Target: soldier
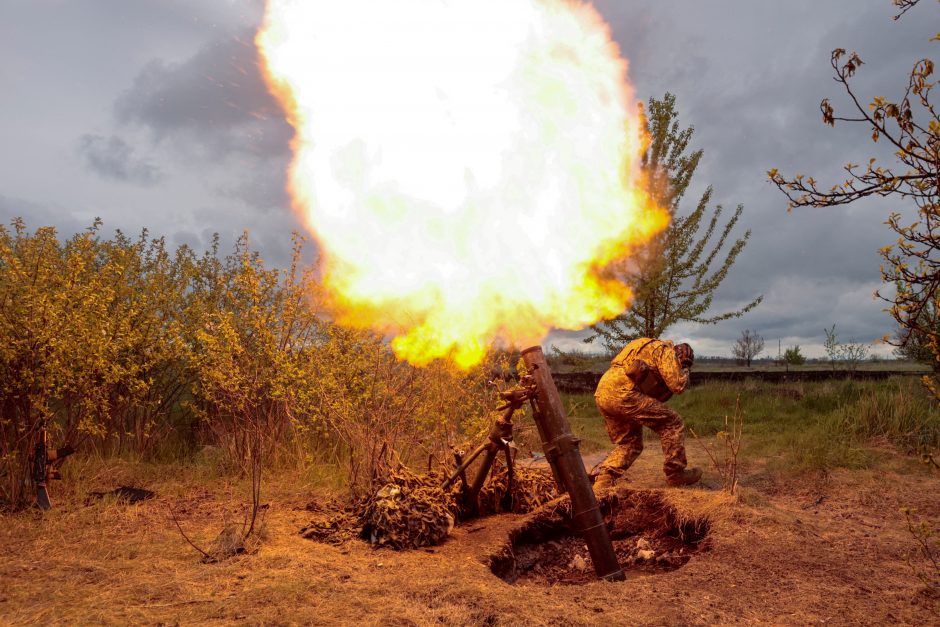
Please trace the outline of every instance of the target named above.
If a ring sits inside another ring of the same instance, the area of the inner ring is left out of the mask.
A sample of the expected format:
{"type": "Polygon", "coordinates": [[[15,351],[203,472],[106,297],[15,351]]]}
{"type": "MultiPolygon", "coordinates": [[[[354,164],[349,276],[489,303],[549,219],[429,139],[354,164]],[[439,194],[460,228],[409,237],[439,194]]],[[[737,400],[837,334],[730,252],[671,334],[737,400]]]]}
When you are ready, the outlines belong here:
{"type": "Polygon", "coordinates": [[[605,421],[605,426],[615,448],[593,473],[595,490],[607,489],[619,479],[643,451],[642,427],[646,426],[659,434],[665,459],[664,467],[667,483],[671,486],[692,485],[700,480],[702,472],[699,468],[686,469],[687,463],[684,445],[683,422],[679,414],[664,404],[674,394],[682,393],[688,385],[690,368],[694,359],[692,348],[687,344],[673,345],[672,341],[640,338],[627,345],[612,362],[612,366],[602,377],[595,394],[596,403],[605,421]]]}

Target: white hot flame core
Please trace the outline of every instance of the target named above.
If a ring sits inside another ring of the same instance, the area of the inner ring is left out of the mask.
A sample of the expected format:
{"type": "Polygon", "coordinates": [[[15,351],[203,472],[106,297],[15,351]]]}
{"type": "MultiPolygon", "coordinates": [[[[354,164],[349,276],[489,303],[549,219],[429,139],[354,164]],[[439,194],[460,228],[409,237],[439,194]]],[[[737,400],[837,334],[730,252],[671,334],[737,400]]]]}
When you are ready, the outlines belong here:
{"type": "Polygon", "coordinates": [[[600,17],[587,5],[559,0],[364,0],[320,1],[268,0],[264,26],[257,37],[271,89],[282,101],[296,132],[290,187],[293,201],[315,233],[326,259],[326,278],[347,320],[396,335],[393,345],[399,355],[419,364],[448,355],[464,366],[477,362],[492,339],[537,343],[551,327],[580,328],[623,311],[630,294],[622,285],[598,278],[596,270],[665,226],[665,215],[651,206],[638,184],[638,156],[642,150],[642,127],[626,77],[626,66],[600,17]]]}

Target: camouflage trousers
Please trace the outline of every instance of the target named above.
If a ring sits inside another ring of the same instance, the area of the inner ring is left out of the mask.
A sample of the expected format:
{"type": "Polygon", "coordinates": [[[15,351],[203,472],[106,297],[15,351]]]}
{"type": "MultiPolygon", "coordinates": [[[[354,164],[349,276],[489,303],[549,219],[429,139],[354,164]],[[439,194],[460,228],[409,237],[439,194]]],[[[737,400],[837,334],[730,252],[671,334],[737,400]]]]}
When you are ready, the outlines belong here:
{"type": "Polygon", "coordinates": [[[609,474],[615,479],[621,477],[643,451],[643,426],[648,427],[659,435],[664,456],[664,473],[669,476],[683,471],[687,465],[684,443],[683,424],[681,416],[661,402],[638,392],[631,391],[623,394],[610,395],[598,394],[595,400],[604,419],[607,432],[615,448],[593,473],[594,475],[609,474]]]}

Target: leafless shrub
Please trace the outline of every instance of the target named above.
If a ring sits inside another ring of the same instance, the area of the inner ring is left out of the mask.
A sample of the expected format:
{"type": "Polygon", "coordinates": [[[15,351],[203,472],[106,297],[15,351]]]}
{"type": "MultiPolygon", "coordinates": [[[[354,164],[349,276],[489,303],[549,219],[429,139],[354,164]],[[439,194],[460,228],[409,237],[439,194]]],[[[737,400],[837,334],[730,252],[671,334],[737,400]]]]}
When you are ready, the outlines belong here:
{"type": "Polygon", "coordinates": [[[940,598],[940,529],[934,528],[927,520],[913,517],[916,510],[904,507],[901,511],[905,517],[908,530],[914,542],[914,550],[907,556],[907,561],[915,576],[925,585],[927,593],[934,598],[940,598]]]}
{"type": "Polygon", "coordinates": [[[745,329],[732,347],[732,353],[738,362],[750,367],[752,360],[762,352],[764,347],[764,338],[754,331],[745,329]]]}
{"type": "Polygon", "coordinates": [[[732,495],[736,493],[739,477],[738,458],[743,438],[744,414],[738,397],[735,404],[734,412],[730,417],[725,413],[723,424],[723,429],[716,434],[717,439],[722,443],[720,451],[713,451],[693,429],[689,430],[706,453],[715,469],[721,477],[723,489],[732,495]]]}

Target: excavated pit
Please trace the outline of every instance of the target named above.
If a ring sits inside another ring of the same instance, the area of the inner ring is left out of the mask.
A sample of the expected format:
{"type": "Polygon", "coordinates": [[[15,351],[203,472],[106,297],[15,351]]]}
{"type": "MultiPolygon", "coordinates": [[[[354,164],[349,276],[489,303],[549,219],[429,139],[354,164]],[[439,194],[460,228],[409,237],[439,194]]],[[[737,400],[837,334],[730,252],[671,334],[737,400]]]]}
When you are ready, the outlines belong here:
{"type": "MultiPolygon", "coordinates": [[[[599,504],[620,564],[628,576],[640,574],[651,575],[675,570],[685,565],[695,554],[707,549],[710,524],[707,518],[683,515],[666,502],[661,492],[649,490],[634,490],[607,494],[599,499],[599,504]]],[[[508,583],[529,583],[538,585],[583,584],[597,580],[586,545],[572,527],[570,501],[564,497],[534,512],[528,520],[510,532],[507,543],[489,557],[490,571],[508,583]]]]}

